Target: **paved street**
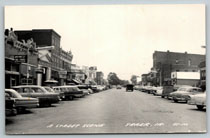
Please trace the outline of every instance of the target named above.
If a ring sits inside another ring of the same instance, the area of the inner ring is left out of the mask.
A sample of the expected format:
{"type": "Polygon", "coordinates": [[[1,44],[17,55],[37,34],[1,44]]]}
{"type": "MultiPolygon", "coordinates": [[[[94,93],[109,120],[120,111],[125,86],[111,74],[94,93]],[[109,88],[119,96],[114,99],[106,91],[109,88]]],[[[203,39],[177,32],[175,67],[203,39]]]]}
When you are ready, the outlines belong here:
{"type": "Polygon", "coordinates": [[[62,101],[61,104],[52,105],[57,107],[37,108],[28,110],[27,114],[23,114],[12,117],[8,117],[6,121],[6,132],[9,134],[21,133],[28,134],[44,134],[48,133],[61,134],[70,133],[68,134],[83,133],[161,133],[184,132],[201,132],[205,131],[206,119],[206,111],[200,111],[194,106],[181,103],[173,103],[172,101],[138,91],[130,92],[125,92],[125,89],[112,89],[89,95],[84,98],[76,99],[72,101],[62,101]]]}

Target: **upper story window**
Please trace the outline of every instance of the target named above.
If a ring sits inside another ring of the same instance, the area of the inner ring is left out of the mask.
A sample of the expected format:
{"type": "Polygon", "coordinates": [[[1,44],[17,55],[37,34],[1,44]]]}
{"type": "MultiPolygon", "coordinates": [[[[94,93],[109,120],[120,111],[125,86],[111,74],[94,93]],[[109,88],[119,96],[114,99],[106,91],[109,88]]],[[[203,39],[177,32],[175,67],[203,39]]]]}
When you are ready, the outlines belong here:
{"type": "Polygon", "coordinates": [[[177,63],[175,64],[178,64],[179,60],[177,58],[175,62],[177,63]]]}
{"type": "Polygon", "coordinates": [[[191,66],[191,59],[189,59],[188,62],[188,66],[191,66]]]}

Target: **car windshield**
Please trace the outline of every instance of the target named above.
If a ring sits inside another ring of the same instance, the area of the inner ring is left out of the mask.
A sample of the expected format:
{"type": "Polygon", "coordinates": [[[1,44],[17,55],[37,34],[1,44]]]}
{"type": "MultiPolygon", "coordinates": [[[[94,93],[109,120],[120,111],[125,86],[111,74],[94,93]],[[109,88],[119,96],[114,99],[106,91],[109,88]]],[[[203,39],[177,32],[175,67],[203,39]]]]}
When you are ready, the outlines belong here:
{"type": "Polygon", "coordinates": [[[31,88],[34,92],[35,93],[45,93],[47,92],[42,89],[37,87],[33,87],[31,88]]]}
{"type": "Polygon", "coordinates": [[[77,87],[73,87],[72,90],[75,91],[79,91],[79,88],[77,87]]]}
{"type": "Polygon", "coordinates": [[[88,87],[84,86],[78,86],[79,89],[88,89],[88,87]]]}
{"type": "Polygon", "coordinates": [[[187,88],[181,87],[183,88],[179,88],[178,91],[187,91],[187,88]]]}
{"type": "Polygon", "coordinates": [[[18,93],[15,91],[10,92],[12,91],[6,91],[6,93],[7,93],[11,96],[9,97],[16,98],[22,98],[22,96],[18,93]]]}
{"type": "Polygon", "coordinates": [[[158,91],[159,90],[163,89],[163,87],[157,87],[158,91]]]}
{"type": "Polygon", "coordinates": [[[43,87],[49,92],[54,92],[54,90],[48,87],[43,87]]]}
{"type": "Polygon", "coordinates": [[[192,88],[187,90],[189,92],[203,92],[202,89],[198,88],[192,88]]]}

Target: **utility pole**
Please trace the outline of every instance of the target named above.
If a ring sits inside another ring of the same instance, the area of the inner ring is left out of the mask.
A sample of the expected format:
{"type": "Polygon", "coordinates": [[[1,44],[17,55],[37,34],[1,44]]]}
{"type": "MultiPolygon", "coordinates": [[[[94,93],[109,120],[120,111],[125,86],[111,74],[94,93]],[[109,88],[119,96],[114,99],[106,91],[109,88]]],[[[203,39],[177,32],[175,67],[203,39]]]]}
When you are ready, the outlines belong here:
{"type": "Polygon", "coordinates": [[[27,86],[28,85],[29,73],[29,46],[27,49],[27,72],[26,79],[27,77],[26,81],[27,86]]]}

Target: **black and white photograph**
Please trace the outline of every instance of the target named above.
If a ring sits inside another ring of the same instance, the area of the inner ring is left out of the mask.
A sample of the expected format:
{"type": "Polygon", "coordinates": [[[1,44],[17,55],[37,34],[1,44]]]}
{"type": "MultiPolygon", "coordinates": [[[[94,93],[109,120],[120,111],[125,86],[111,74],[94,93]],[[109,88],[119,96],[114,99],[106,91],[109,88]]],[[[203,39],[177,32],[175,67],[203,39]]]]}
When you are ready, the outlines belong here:
{"type": "Polygon", "coordinates": [[[207,133],[206,98],[206,9],[205,4],[116,4],[114,5],[50,5],[36,6],[30,5],[8,6],[4,7],[5,86],[5,133],[9,135],[36,134],[114,134],[189,133],[207,133]]]}

